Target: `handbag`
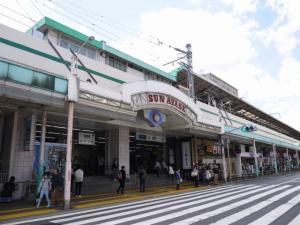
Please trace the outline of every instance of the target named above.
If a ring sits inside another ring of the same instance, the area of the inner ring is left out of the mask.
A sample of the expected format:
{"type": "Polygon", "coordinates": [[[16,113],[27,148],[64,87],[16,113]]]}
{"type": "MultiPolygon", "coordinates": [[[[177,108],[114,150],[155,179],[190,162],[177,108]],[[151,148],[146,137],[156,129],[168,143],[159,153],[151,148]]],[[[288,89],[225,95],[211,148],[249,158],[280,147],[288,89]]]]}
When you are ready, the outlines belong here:
{"type": "Polygon", "coordinates": [[[181,179],[180,177],[180,183],[184,182],[183,181],[182,177],[181,179]]]}
{"type": "Polygon", "coordinates": [[[191,173],[191,174],[192,177],[196,177],[198,174],[199,173],[195,170],[194,169],[191,173]]]}

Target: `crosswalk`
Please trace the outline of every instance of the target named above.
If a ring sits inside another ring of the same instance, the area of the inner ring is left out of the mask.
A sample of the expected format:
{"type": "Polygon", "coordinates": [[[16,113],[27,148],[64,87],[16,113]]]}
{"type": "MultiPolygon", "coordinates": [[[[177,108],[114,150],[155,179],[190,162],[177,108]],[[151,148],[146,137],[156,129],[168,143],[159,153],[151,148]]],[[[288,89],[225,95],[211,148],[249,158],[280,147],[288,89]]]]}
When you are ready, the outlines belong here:
{"type": "Polygon", "coordinates": [[[108,225],[119,224],[149,225],[154,224],[170,224],[175,225],[198,224],[222,225],[233,224],[265,225],[272,224],[300,225],[300,186],[286,184],[266,185],[243,184],[239,185],[230,185],[174,195],[117,205],[84,210],[77,210],[46,217],[26,220],[16,222],[6,223],[6,225],[29,224],[58,224],[71,225],[94,224],[108,225]]]}

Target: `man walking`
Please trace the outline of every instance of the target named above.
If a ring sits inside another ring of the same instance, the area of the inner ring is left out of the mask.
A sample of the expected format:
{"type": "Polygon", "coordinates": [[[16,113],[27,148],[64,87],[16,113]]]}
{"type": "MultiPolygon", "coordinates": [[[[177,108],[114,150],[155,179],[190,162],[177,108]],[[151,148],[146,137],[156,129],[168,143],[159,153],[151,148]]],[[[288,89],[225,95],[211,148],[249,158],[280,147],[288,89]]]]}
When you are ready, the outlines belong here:
{"type": "Polygon", "coordinates": [[[140,170],[138,174],[139,179],[140,183],[140,192],[145,192],[146,177],[147,175],[146,170],[141,166],[140,170]]]}
{"type": "Polygon", "coordinates": [[[83,171],[79,165],[78,167],[74,174],[75,180],[75,196],[78,196],[79,198],[82,197],[81,194],[81,189],[84,175],[83,171]]]}
{"type": "Polygon", "coordinates": [[[118,186],[117,193],[119,194],[121,191],[121,194],[124,194],[125,183],[126,177],[125,166],[122,166],[121,169],[118,174],[119,188],[118,186]]]}

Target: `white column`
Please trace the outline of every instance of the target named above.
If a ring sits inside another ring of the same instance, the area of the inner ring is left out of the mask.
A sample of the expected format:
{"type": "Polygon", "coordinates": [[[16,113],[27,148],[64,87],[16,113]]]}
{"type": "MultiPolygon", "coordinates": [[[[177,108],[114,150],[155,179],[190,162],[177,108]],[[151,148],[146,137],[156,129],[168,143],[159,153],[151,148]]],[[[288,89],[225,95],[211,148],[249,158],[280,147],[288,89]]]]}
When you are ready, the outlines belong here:
{"type": "Polygon", "coordinates": [[[277,162],[277,158],[276,147],[274,143],[273,145],[273,157],[272,162],[274,163],[275,173],[278,174],[277,162]]]}
{"type": "Polygon", "coordinates": [[[12,176],[16,175],[15,174],[14,167],[15,169],[15,160],[17,139],[18,126],[19,116],[19,112],[17,111],[14,112],[13,121],[13,125],[12,136],[11,143],[9,167],[9,177],[12,176]]]}
{"type": "Polygon", "coordinates": [[[296,151],[296,156],[297,164],[297,168],[299,165],[299,157],[298,150],[294,150],[296,151]]]}
{"type": "Polygon", "coordinates": [[[226,138],[226,142],[227,150],[228,161],[229,173],[230,178],[232,175],[232,171],[231,164],[230,155],[229,144],[230,140],[227,136],[226,138]]]}
{"type": "Polygon", "coordinates": [[[235,158],[236,168],[236,173],[237,177],[241,177],[242,175],[242,167],[241,154],[239,153],[240,154],[236,154],[236,160],[235,158]]]}
{"type": "Polygon", "coordinates": [[[109,150],[110,160],[109,165],[111,168],[112,162],[115,158],[116,159],[118,160],[119,168],[120,170],[121,166],[125,166],[126,173],[129,175],[130,168],[128,167],[130,166],[129,159],[130,155],[129,148],[129,127],[125,127],[121,126],[116,130],[111,130],[109,136],[109,150]]]}
{"type": "Polygon", "coordinates": [[[258,158],[257,152],[255,139],[253,139],[253,150],[255,162],[255,170],[256,176],[259,176],[258,160],[257,158],[258,158]]]}
{"type": "Polygon", "coordinates": [[[224,181],[227,182],[227,172],[226,159],[224,146],[225,142],[225,136],[221,136],[222,150],[221,148],[222,154],[222,165],[224,181]]]}

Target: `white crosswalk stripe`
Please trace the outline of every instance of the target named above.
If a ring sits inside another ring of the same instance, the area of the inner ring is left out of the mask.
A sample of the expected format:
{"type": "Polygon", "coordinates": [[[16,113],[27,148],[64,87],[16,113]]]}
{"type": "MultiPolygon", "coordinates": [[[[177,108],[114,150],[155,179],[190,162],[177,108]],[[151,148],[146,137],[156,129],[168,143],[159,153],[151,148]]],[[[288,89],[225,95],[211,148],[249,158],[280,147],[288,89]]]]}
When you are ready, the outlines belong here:
{"type": "MultiPolygon", "coordinates": [[[[133,209],[129,211],[124,212],[120,212],[116,214],[112,214],[100,217],[100,215],[106,214],[109,212],[107,211],[103,212],[95,213],[91,215],[84,215],[65,219],[50,221],[53,223],[61,223],[77,219],[80,219],[92,216],[98,216],[95,218],[89,219],[76,222],[69,224],[77,225],[97,222],[103,220],[111,219],[116,217],[139,213],[144,211],[151,210],[163,207],[167,207],[166,208],[158,210],[143,214],[144,215],[148,215],[150,216],[160,212],[162,213],[183,207],[190,206],[194,204],[198,204],[204,202],[210,201],[219,198],[242,192],[249,190],[255,189],[258,187],[256,186],[252,186],[248,187],[245,187],[247,188],[241,187],[237,188],[238,190],[231,191],[227,193],[223,194],[219,194],[225,192],[223,191],[218,192],[220,193],[215,193],[200,195],[197,197],[193,198],[185,197],[184,199],[176,200],[176,206],[168,207],[169,206],[174,204],[174,202],[171,202],[160,204],[155,203],[154,205],[145,207],[144,208],[136,207],[133,209]],[[214,196],[212,197],[208,197],[212,195],[214,196]],[[185,204],[178,204],[180,203],[184,203],[185,204]],[[190,200],[193,199],[193,201],[190,200]],[[207,197],[209,198],[204,198],[207,197]]],[[[115,210],[113,212],[117,212],[121,210],[119,209],[115,210]]],[[[112,212],[111,210],[110,213],[112,212]]]]}
{"type": "MultiPolygon", "coordinates": [[[[286,185],[281,187],[275,188],[269,186],[269,187],[258,188],[252,191],[251,191],[230,197],[217,201],[192,208],[171,214],[146,221],[143,221],[143,224],[147,225],[157,223],[158,220],[162,220],[161,221],[170,219],[185,215],[191,213],[210,207],[216,206],[220,204],[228,202],[241,197],[245,197],[251,194],[254,194],[261,191],[270,189],[271,188],[269,191],[259,194],[259,196],[264,195],[262,194],[270,193],[270,194],[275,192],[286,188],[290,186],[286,185]]],[[[229,210],[234,207],[231,206],[237,207],[240,205],[238,204],[234,205],[229,205],[222,208],[220,208],[220,212],[218,211],[211,211],[211,214],[205,213],[207,214],[201,214],[197,216],[178,222],[173,223],[174,225],[183,224],[191,224],[218,214],[224,211],[229,210]]],[[[249,198],[242,200],[244,205],[248,202],[249,198]]],[[[254,196],[250,198],[256,197],[257,196],[254,196]]]]}
{"type": "Polygon", "coordinates": [[[31,224],[29,225],[44,224],[78,225],[87,224],[98,224],[104,225],[123,224],[140,225],[161,224],[182,225],[203,223],[213,225],[243,224],[256,225],[267,225],[273,223],[284,225],[300,225],[300,186],[282,183],[274,185],[262,186],[250,184],[232,185],[196,191],[169,196],[116,205],[84,210],[78,210],[56,215],[10,223],[5,225],[31,224]]]}
{"type": "Polygon", "coordinates": [[[76,215],[90,213],[105,210],[111,209],[118,208],[121,206],[132,206],[139,205],[145,203],[156,203],[156,204],[169,200],[174,200],[183,197],[183,198],[196,196],[200,194],[211,193],[219,193],[219,191],[230,191],[235,190],[242,187],[250,187],[254,185],[226,185],[226,186],[208,189],[206,190],[195,191],[188,193],[184,193],[173,196],[169,196],[161,197],[153,199],[138,201],[139,202],[126,203],[121,205],[117,205],[98,208],[94,209],[84,210],[78,210],[75,212],[70,213],[66,213],[61,215],[50,216],[41,218],[34,219],[15,222],[7,223],[4,225],[11,225],[26,224],[47,220],[62,218],[76,215]]]}
{"type": "Polygon", "coordinates": [[[249,224],[249,225],[253,225],[262,224],[267,225],[273,222],[274,221],[289,210],[290,209],[300,202],[300,194],[297,195],[286,203],[276,208],[265,215],[256,220],[249,224]]]}
{"type": "MultiPolygon", "coordinates": [[[[271,204],[283,198],[296,191],[300,190],[300,186],[293,188],[283,192],[268,199],[243,210],[224,218],[223,219],[211,224],[212,225],[227,225],[235,222],[253,213],[258,211],[271,204]]],[[[299,225],[300,225],[300,223],[298,224],[299,225]]]]}

